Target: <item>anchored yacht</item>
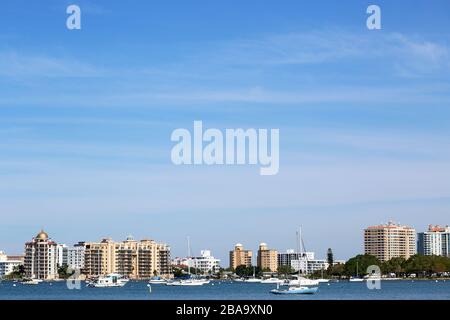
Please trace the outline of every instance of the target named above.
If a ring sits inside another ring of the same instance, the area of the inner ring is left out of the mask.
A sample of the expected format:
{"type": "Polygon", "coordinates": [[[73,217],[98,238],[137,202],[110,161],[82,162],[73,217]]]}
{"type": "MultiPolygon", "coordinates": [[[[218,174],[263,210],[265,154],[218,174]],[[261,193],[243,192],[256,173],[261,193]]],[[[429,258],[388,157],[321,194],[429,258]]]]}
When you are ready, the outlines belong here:
{"type": "Polygon", "coordinates": [[[125,286],[128,282],[130,280],[126,278],[119,274],[115,274],[114,273],[101,277],[100,277],[91,282],[87,283],[89,287],[104,288],[109,287],[121,287],[125,286]]]}

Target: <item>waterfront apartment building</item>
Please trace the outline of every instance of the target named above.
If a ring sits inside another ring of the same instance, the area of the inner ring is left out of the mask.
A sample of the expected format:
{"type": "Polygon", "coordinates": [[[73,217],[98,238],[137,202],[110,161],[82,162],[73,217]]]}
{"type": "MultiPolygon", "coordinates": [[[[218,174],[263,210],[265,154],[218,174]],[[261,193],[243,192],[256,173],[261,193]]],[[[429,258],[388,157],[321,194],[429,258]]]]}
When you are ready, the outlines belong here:
{"type": "Polygon", "coordinates": [[[24,263],[25,275],[26,277],[44,280],[52,280],[58,278],[57,265],[58,259],[57,248],[57,244],[51,240],[46,232],[41,231],[31,240],[33,241],[25,243],[25,254],[24,263]]]}
{"type": "Polygon", "coordinates": [[[273,272],[276,272],[278,268],[278,254],[277,250],[271,249],[269,249],[266,243],[260,243],[257,255],[257,266],[262,270],[269,270],[273,272]]]}
{"type": "Polygon", "coordinates": [[[406,259],[415,254],[416,254],[416,232],[414,228],[399,225],[391,222],[387,224],[367,227],[364,231],[364,242],[365,254],[369,254],[377,257],[381,261],[387,261],[395,257],[402,257],[406,259]]]}
{"type": "Polygon", "coordinates": [[[300,260],[301,257],[304,257],[309,260],[314,260],[314,252],[306,252],[300,253],[296,252],[292,249],[288,249],[285,253],[278,253],[278,266],[290,266],[292,265],[291,261],[294,260],[300,260]]]}
{"type": "Polygon", "coordinates": [[[252,255],[253,255],[251,250],[245,250],[242,244],[238,243],[237,245],[236,243],[234,250],[229,252],[230,264],[230,268],[234,270],[239,266],[242,265],[249,267],[252,265],[252,255]]]}
{"type": "Polygon", "coordinates": [[[24,262],[23,260],[23,256],[8,256],[2,251],[0,251],[0,279],[12,273],[16,267],[22,266],[24,262]]]}
{"type": "Polygon", "coordinates": [[[172,265],[181,266],[189,266],[196,269],[203,274],[211,274],[219,272],[220,268],[220,259],[215,258],[212,254],[210,250],[201,250],[200,255],[196,257],[176,258],[172,261],[172,265]]]}
{"type": "Polygon", "coordinates": [[[327,270],[329,266],[329,264],[326,260],[314,259],[309,260],[304,257],[300,259],[291,260],[291,266],[294,271],[299,271],[303,274],[310,274],[323,270],[327,270]]]}
{"type": "Polygon", "coordinates": [[[68,249],[67,245],[63,244],[57,244],[57,263],[58,267],[67,266],[68,264],[68,249]]]}
{"type": "Polygon", "coordinates": [[[100,243],[85,242],[84,267],[83,272],[88,276],[94,276],[103,275],[111,273],[117,273],[133,279],[145,279],[157,275],[168,278],[171,277],[170,254],[170,247],[162,243],[157,243],[152,240],[147,240],[135,241],[132,237],[128,237],[124,242],[115,242],[110,239],[103,239],[100,243]]]}
{"type": "Polygon", "coordinates": [[[418,239],[417,243],[418,253],[422,255],[433,255],[450,257],[450,229],[448,226],[444,227],[429,225],[428,231],[424,232],[418,233],[418,239]]]}
{"type": "Polygon", "coordinates": [[[83,242],[79,242],[73,246],[68,248],[67,255],[67,263],[68,267],[72,270],[80,270],[84,269],[85,253],[85,243],[83,242]]]}
{"type": "Polygon", "coordinates": [[[326,270],[330,264],[325,260],[315,259],[315,252],[310,252],[296,253],[293,249],[289,249],[284,253],[278,253],[278,266],[289,266],[295,271],[299,271],[303,274],[310,274],[322,270],[326,270]]]}

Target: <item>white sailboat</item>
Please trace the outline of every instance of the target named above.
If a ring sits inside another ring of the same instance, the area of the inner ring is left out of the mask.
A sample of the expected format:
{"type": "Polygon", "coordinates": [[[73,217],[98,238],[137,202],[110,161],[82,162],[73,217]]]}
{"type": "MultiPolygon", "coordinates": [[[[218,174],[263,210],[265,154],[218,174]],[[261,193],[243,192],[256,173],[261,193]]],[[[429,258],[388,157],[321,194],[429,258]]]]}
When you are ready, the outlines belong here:
{"type": "MultiPolygon", "coordinates": [[[[290,280],[287,284],[290,286],[315,286],[319,285],[319,281],[315,279],[312,279],[306,278],[300,275],[301,270],[299,265],[299,274],[294,276],[295,279],[290,280]]],[[[301,234],[301,227],[300,230],[297,234],[297,253],[301,252],[298,256],[299,258],[304,256],[304,247],[303,240],[301,234]]],[[[306,260],[306,264],[308,267],[308,263],[306,253],[305,255],[306,260]]]]}
{"type": "Polygon", "coordinates": [[[256,278],[256,267],[253,267],[253,277],[245,279],[244,282],[247,283],[261,283],[262,281],[262,279],[258,278],[256,278]]]}
{"type": "Polygon", "coordinates": [[[280,294],[278,295],[285,294],[313,294],[317,292],[318,291],[318,287],[298,286],[292,286],[285,290],[283,290],[279,289],[279,284],[276,289],[271,290],[270,292],[274,294],[280,294]]]}
{"type": "Polygon", "coordinates": [[[359,277],[359,263],[357,259],[356,266],[356,277],[350,277],[349,281],[352,282],[363,282],[364,280],[364,279],[359,277]]]}
{"type": "Polygon", "coordinates": [[[331,280],[330,279],[326,279],[323,277],[324,271],[322,268],[321,273],[321,278],[319,279],[317,279],[319,283],[327,283],[331,280]]]}
{"type": "MultiPolygon", "coordinates": [[[[299,273],[296,279],[290,280],[288,284],[289,285],[288,289],[279,289],[279,284],[277,284],[277,288],[270,291],[271,293],[276,294],[312,294],[317,293],[318,289],[317,285],[319,284],[319,280],[310,279],[300,276],[301,269],[299,265],[299,273]]],[[[301,237],[297,231],[297,242],[300,243],[301,237]]],[[[303,241],[300,245],[302,251],[300,256],[303,256],[303,241]]],[[[300,231],[301,234],[301,228],[300,231]]]]}
{"type": "Polygon", "coordinates": [[[264,279],[260,282],[263,284],[280,284],[284,283],[284,280],[277,278],[272,277],[270,278],[264,279]]]}
{"type": "Polygon", "coordinates": [[[191,258],[190,247],[190,239],[191,238],[187,237],[188,249],[188,274],[189,278],[185,279],[169,281],[165,283],[168,286],[199,286],[210,283],[210,280],[202,278],[195,278],[191,276],[190,269],[190,262],[191,258]]]}

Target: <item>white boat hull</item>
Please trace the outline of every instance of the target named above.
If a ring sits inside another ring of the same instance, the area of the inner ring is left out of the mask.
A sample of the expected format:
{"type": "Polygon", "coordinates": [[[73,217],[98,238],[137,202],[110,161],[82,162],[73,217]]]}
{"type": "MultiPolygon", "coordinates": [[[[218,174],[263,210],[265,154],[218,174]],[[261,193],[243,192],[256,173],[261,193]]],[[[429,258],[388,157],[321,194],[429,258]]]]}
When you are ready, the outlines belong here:
{"type": "Polygon", "coordinates": [[[305,287],[302,286],[298,287],[290,287],[290,288],[286,290],[282,290],[276,289],[270,291],[271,293],[276,294],[313,294],[317,292],[318,291],[318,287],[305,287]]]}
{"type": "Polygon", "coordinates": [[[261,283],[262,281],[262,279],[252,278],[248,279],[246,279],[245,278],[244,283],[261,283]]]}
{"type": "Polygon", "coordinates": [[[168,282],[165,280],[149,280],[149,282],[147,283],[152,284],[164,284],[168,282]]]}
{"type": "Polygon", "coordinates": [[[284,283],[284,280],[279,279],[275,278],[270,278],[272,279],[266,279],[261,281],[262,284],[280,284],[284,283]]]}
{"type": "Polygon", "coordinates": [[[351,278],[350,277],[349,282],[362,282],[366,280],[362,278],[361,278],[351,278]]]}
{"type": "Polygon", "coordinates": [[[99,278],[94,281],[88,283],[88,287],[102,288],[115,287],[121,287],[125,286],[128,282],[129,280],[120,275],[116,274],[112,274],[99,278]]]}
{"type": "Polygon", "coordinates": [[[314,279],[308,279],[304,278],[302,279],[294,279],[289,281],[288,285],[291,286],[301,286],[299,287],[308,286],[315,286],[319,285],[319,281],[314,279]]]}
{"type": "Polygon", "coordinates": [[[181,280],[177,281],[171,281],[166,283],[167,286],[201,286],[210,283],[210,281],[208,280],[181,280]]]}

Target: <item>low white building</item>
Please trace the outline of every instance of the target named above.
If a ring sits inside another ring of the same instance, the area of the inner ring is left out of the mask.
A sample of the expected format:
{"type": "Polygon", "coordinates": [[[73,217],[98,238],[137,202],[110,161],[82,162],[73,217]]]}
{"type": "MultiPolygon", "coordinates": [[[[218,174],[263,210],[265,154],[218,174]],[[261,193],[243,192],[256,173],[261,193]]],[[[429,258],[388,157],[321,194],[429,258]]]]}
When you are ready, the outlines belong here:
{"type": "Polygon", "coordinates": [[[316,260],[318,259],[312,260],[311,260],[303,258],[302,259],[296,260],[291,260],[291,266],[295,271],[299,271],[300,270],[302,274],[311,274],[317,271],[325,270],[328,269],[329,265],[327,261],[325,260],[316,260]]]}
{"type": "Polygon", "coordinates": [[[202,250],[200,256],[198,257],[191,257],[191,258],[187,260],[188,265],[199,270],[203,273],[205,274],[210,273],[215,273],[219,271],[220,267],[220,259],[217,259],[213,256],[212,255],[210,250],[202,250]]]}
{"type": "Polygon", "coordinates": [[[278,253],[278,267],[283,266],[291,266],[291,261],[293,260],[297,260],[303,258],[305,258],[309,260],[314,260],[314,252],[308,252],[298,253],[293,250],[294,249],[289,249],[284,253],[278,253]]]}
{"type": "Polygon", "coordinates": [[[180,258],[176,258],[172,261],[172,265],[182,265],[197,269],[204,274],[213,273],[217,273],[220,268],[220,259],[213,257],[210,250],[202,250],[200,256],[194,257],[180,258]]]}
{"type": "Polygon", "coordinates": [[[83,242],[79,242],[72,247],[68,248],[67,257],[67,264],[70,269],[75,270],[80,270],[84,268],[85,262],[85,243],[83,242]]]}
{"type": "Polygon", "coordinates": [[[0,251],[0,278],[1,278],[8,275],[12,273],[17,266],[23,265],[23,260],[20,259],[16,257],[9,257],[2,251],[0,251]]]}

